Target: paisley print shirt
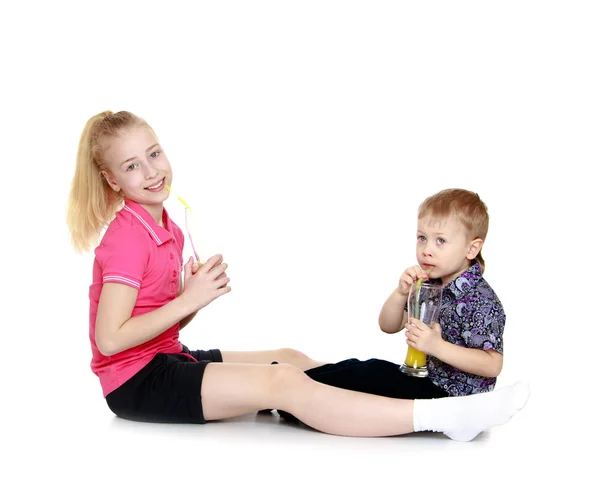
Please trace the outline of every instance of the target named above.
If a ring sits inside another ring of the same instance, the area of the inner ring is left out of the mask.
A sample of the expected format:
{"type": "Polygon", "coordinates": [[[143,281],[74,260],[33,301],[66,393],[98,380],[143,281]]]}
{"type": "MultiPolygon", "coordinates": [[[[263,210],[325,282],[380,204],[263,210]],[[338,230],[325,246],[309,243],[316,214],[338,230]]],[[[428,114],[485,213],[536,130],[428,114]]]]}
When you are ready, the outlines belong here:
{"type": "MultiPolygon", "coordinates": [[[[483,276],[480,264],[477,262],[470,268],[444,287],[442,293],[442,303],[439,318],[443,339],[459,346],[487,350],[492,349],[503,354],[503,335],[505,323],[505,315],[501,302],[483,276]]],[[[460,396],[492,391],[496,383],[496,378],[489,378],[464,372],[445,363],[429,355],[427,361],[429,376],[433,383],[446,391],[452,396],[460,396]]]]}

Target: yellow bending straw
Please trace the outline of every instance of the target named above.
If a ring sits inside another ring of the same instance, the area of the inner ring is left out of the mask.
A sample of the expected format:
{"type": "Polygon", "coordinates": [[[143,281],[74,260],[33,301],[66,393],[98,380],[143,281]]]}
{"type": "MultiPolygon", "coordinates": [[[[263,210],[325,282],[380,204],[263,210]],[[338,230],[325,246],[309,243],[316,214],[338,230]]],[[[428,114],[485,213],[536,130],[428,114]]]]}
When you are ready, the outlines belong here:
{"type": "MultiPolygon", "coordinates": [[[[190,213],[192,212],[191,207],[179,196],[177,196],[177,199],[183,204],[186,209],[190,211],[190,213]]],[[[172,191],[169,185],[165,183],[165,187],[170,194],[172,191]]]]}
{"type": "MultiPolygon", "coordinates": [[[[177,199],[182,203],[185,208],[185,224],[191,246],[195,257],[197,262],[201,264],[205,263],[204,259],[198,254],[195,248],[191,234],[188,224],[188,212],[193,221],[193,216],[191,208],[180,196],[177,196],[177,199]]],[[[165,187],[170,194],[172,191],[169,185],[165,183],[165,187]]]]}

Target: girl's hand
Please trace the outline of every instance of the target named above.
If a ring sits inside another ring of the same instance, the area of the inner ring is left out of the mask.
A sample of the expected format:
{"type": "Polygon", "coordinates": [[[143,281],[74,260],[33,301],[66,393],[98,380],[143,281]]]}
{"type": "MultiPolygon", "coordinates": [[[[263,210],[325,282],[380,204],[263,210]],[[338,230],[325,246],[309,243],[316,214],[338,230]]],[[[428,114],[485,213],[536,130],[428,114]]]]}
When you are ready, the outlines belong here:
{"type": "Polygon", "coordinates": [[[433,323],[431,328],[421,321],[415,318],[409,318],[409,319],[406,325],[406,336],[408,345],[430,356],[435,356],[439,345],[444,341],[441,334],[441,326],[437,323],[433,323]]]}
{"type": "MultiPolygon", "coordinates": [[[[196,272],[206,263],[201,263],[195,262],[191,256],[188,262],[189,263],[191,263],[191,275],[196,274],[196,272]]],[[[225,277],[227,273],[222,273],[219,277],[215,278],[218,280],[225,277]]],[[[216,266],[222,262],[222,256],[221,259],[214,265],[216,266]]],[[[188,275],[186,275],[185,280],[189,279],[188,278],[188,275]]]]}
{"type": "Polygon", "coordinates": [[[418,265],[407,268],[403,273],[399,281],[398,291],[402,296],[408,296],[410,291],[411,285],[416,282],[419,278],[423,278],[425,281],[429,278],[428,274],[418,265]]]}
{"type": "Polygon", "coordinates": [[[231,291],[231,287],[228,284],[230,280],[225,272],[228,265],[222,262],[222,255],[215,255],[207,260],[205,264],[201,265],[194,263],[192,256],[184,266],[184,290],[182,295],[190,305],[193,311],[198,311],[209,304],[218,297],[231,291]]]}
{"type": "MultiPolygon", "coordinates": [[[[194,262],[193,257],[190,256],[188,263],[191,263],[191,267],[190,271],[192,275],[196,273],[200,268],[203,264],[203,263],[194,262]]],[[[189,278],[185,277],[184,279],[186,280],[189,278]]],[[[185,268],[184,266],[184,270],[185,272],[185,268]]],[[[184,265],[187,266],[187,265],[188,264],[184,265]]]]}

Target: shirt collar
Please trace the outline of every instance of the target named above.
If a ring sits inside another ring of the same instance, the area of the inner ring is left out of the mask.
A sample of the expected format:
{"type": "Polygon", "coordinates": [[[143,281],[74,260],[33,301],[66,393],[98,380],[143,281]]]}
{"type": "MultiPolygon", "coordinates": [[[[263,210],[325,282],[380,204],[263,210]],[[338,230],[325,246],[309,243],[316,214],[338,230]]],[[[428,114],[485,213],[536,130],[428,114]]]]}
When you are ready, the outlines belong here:
{"type": "Polygon", "coordinates": [[[173,239],[171,220],[165,208],[163,208],[163,221],[164,227],[160,226],[147,210],[137,203],[126,198],[123,210],[129,212],[148,232],[152,238],[159,246],[168,241],[173,239]]]}
{"type": "Polygon", "coordinates": [[[458,299],[464,298],[466,296],[474,289],[475,285],[479,282],[483,275],[481,266],[479,262],[475,262],[472,266],[456,278],[446,285],[445,289],[451,292],[458,299]]]}

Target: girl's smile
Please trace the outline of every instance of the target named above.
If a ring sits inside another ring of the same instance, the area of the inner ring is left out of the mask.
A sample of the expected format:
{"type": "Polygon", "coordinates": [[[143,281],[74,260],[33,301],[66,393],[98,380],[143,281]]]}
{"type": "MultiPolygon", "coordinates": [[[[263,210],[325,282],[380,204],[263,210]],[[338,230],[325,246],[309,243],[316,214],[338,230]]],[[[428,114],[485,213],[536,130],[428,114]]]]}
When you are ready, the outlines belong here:
{"type": "Polygon", "coordinates": [[[104,166],[103,175],[110,186],[125,197],[139,204],[151,214],[160,225],[162,219],[163,202],[168,198],[169,194],[164,185],[172,182],[172,173],[170,164],[153,131],[148,126],[136,126],[125,129],[118,137],[106,139],[106,150],[104,154],[104,166]]]}

